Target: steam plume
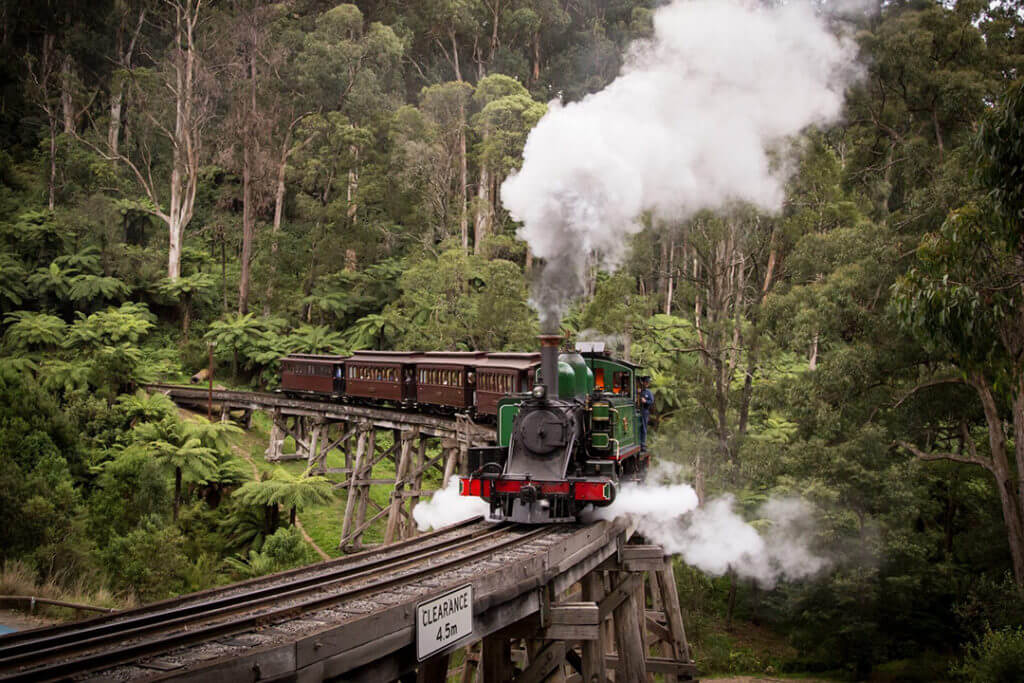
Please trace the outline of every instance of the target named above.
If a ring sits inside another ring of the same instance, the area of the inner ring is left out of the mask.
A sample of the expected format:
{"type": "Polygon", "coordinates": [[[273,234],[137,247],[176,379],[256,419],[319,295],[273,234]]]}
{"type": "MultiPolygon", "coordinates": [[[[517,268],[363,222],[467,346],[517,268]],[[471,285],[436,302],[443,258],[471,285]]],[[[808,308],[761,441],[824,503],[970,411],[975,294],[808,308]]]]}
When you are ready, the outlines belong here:
{"type": "Polygon", "coordinates": [[[770,150],[810,125],[832,123],[839,117],[845,88],[855,75],[853,42],[834,35],[807,2],[790,2],[771,8],[739,0],[677,0],[655,12],[653,38],[632,44],[621,74],[604,90],[567,105],[555,101],[527,139],[522,169],[503,183],[500,198],[513,217],[524,223],[518,234],[546,264],[532,296],[544,330],[553,332],[571,300],[580,294],[588,258],[595,251],[612,268],[622,259],[628,237],[642,229],[637,218],[645,212],[664,220],[682,220],[703,209],[718,209],[743,201],[772,212],[781,207],[786,172],[770,161],[770,150]]]}
{"type": "Polygon", "coordinates": [[[439,528],[477,516],[487,516],[489,512],[489,507],[488,503],[479,498],[459,495],[460,478],[451,477],[446,488],[436,491],[430,500],[418,503],[412,510],[413,517],[419,531],[439,528]]]}
{"type": "Polygon", "coordinates": [[[797,579],[814,575],[827,567],[829,562],[813,552],[809,545],[813,528],[811,512],[806,503],[795,499],[771,499],[759,508],[758,515],[768,526],[761,533],[734,511],[734,498],[728,495],[708,502],[700,508],[693,488],[686,484],[625,486],[611,506],[597,509],[591,516],[595,519],[610,519],[627,515],[633,517],[641,534],[663,547],[667,553],[681,556],[686,563],[710,574],[721,575],[732,569],[741,577],[755,579],[764,587],[772,587],[780,578],[797,579]]]}

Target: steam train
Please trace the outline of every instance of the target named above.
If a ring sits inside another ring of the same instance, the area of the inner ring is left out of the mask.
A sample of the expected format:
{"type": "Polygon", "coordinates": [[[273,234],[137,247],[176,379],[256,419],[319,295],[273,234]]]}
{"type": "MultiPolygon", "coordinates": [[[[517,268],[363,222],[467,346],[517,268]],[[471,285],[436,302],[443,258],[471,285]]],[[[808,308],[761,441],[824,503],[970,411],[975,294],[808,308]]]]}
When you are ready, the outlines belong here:
{"type": "Polygon", "coordinates": [[[329,396],[333,399],[445,412],[464,412],[479,420],[496,422],[498,445],[468,449],[469,476],[460,481],[460,494],[488,500],[491,519],[530,523],[573,522],[588,505],[603,506],[612,503],[622,481],[644,476],[650,456],[640,448],[635,364],[612,358],[599,343],[577,343],[575,350],[559,353],[560,335],[541,335],[542,353],[446,353],[356,352],[351,357],[293,354],[282,359],[281,391],[291,395],[329,396]]]}

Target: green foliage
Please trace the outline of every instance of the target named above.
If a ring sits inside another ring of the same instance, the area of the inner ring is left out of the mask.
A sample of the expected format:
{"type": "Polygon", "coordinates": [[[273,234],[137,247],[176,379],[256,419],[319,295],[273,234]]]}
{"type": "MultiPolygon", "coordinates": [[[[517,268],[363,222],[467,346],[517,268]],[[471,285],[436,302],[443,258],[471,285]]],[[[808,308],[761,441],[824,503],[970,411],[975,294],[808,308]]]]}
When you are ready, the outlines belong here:
{"type": "Polygon", "coordinates": [[[285,354],[285,340],[279,336],[280,324],[275,321],[257,317],[253,312],[245,314],[231,314],[210,324],[204,339],[216,345],[215,353],[221,357],[230,354],[233,375],[237,378],[240,362],[251,368],[268,365],[285,354]]]}
{"type": "MultiPolygon", "coordinates": [[[[281,527],[281,513],[334,495],[324,481],[280,473],[255,483],[231,449],[252,448],[230,427],[183,419],[165,397],[136,390],[146,380],[180,381],[206,364],[207,342],[216,342],[218,382],[229,359],[235,381],[270,385],[288,352],[343,353],[359,348],[533,350],[536,316],[526,303],[536,266],[500,203],[500,181],[519,166],[525,140],[553,97],[570,106],[618,75],[630,40],[652,36],[656,2],[422,0],[414,3],[289,3],[254,13],[229,3],[201,9],[199,64],[224,67],[223,79],[203,73],[196,83],[204,103],[195,207],[183,240],[181,277],[168,280],[166,210],[175,149],[159,126],[175,111],[160,80],[170,36],[147,22],[132,69],[91,69],[118,61],[132,22],[89,22],[79,6],[53,36],[81,87],[70,92],[79,135],[105,146],[112,94],[124,92],[129,114],[118,145],[148,180],[152,198],[129,167],[107,162],[72,136],[59,135],[50,159],[49,123],[61,129],[59,102],[42,109],[26,64],[40,64],[38,12],[5,14],[4,68],[8,81],[0,127],[0,311],[5,317],[0,379],[0,548],[43,574],[91,577],[148,599],[296,565],[311,558],[294,528],[281,527]],[[255,220],[249,315],[236,315],[245,209],[255,220]],[[485,234],[471,256],[461,243],[479,224],[485,234]]],[[[643,215],[629,255],[612,275],[588,273],[587,296],[563,322],[563,329],[607,342],[654,376],[656,457],[676,463],[692,482],[699,471],[708,497],[730,491],[748,508],[776,493],[805,496],[821,513],[814,540],[836,567],[818,580],[766,589],[677,567],[687,629],[701,664],[726,672],[781,668],[775,654],[744,638],[749,621],[774,634],[789,668],[833,670],[858,678],[888,660],[882,676],[926,678],[933,669],[914,666],[928,652],[937,660],[976,637],[963,677],[1015,652],[1022,612],[1010,566],[999,491],[986,471],[959,463],[919,463],[892,444],[904,439],[953,453],[990,457],[985,417],[970,389],[948,384],[907,393],[928,378],[987,377],[1012,458],[1013,402],[1024,351],[1020,306],[1024,91],[1024,29],[1016,5],[965,3],[884,3],[871,17],[852,17],[865,75],[848,89],[843,124],[802,134],[791,156],[784,142],[775,157],[786,194],[782,211],[769,215],[744,206],[675,220],[643,215]]]]}
{"type": "Polygon", "coordinates": [[[339,349],[343,348],[342,337],[340,333],[335,332],[324,326],[300,325],[297,329],[291,332],[286,342],[290,352],[297,352],[313,354],[324,354],[339,353],[339,349]]]}
{"type": "Polygon", "coordinates": [[[8,310],[22,304],[28,292],[26,285],[26,272],[23,264],[12,254],[5,252],[0,252],[0,310],[8,310]]]}
{"type": "Polygon", "coordinates": [[[987,631],[978,643],[968,646],[963,663],[954,671],[972,683],[1011,683],[1024,679],[1024,628],[1019,627],[1015,629],[1009,628],[999,631],[987,631]]]}
{"type": "Polygon", "coordinates": [[[499,259],[489,260],[464,254],[461,250],[448,250],[435,259],[426,259],[403,274],[400,285],[401,294],[397,302],[387,310],[393,314],[374,319],[370,332],[384,342],[390,329],[399,336],[399,345],[416,349],[524,349],[531,345],[536,330],[535,313],[526,305],[527,287],[520,270],[513,263],[499,259]]]}
{"type": "Polygon", "coordinates": [[[75,302],[92,302],[98,300],[107,300],[122,299],[128,295],[129,287],[120,280],[114,277],[84,274],[73,277],[70,288],[67,294],[67,298],[75,302]]]}
{"type": "Polygon", "coordinates": [[[183,590],[185,583],[183,578],[187,565],[187,560],[182,551],[184,539],[177,527],[165,525],[159,517],[147,516],[140,525],[126,534],[113,536],[97,553],[112,585],[120,590],[134,592],[141,601],[151,601],[169,597],[183,590]]]}
{"type": "Polygon", "coordinates": [[[49,314],[26,311],[18,311],[5,316],[5,321],[9,326],[4,335],[4,341],[15,349],[51,348],[61,345],[65,340],[67,325],[61,318],[49,314]]]}
{"type": "Polygon", "coordinates": [[[79,313],[67,337],[66,346],[93,350],[120,344],[137,344],[155,327],[155,318],[145,304],[129,302],[117,307],[110,307],[87,316],[79,313]]]}
{"type": "Polygon", "coordinates": [[[244,557],[230,557],[225,560],[225,564],[238,579],[248,578],[281,571],[312,562],[309,549],[298,530],[293,527],[279,529],[268,537],[260,550],[252,550],[244,557]]]}
{"type": "Polygon", "coordinates": [[[245,504],[267,508],[280,506],[290,510],[290,519],[294,525],[296,511],[310,505],[322,505],[331,502],[334,498],[333,484],[324,476],[310,476],[308,471],[299,476],[293,475],[283,468],[276,468],[270,478],[247,482],[235,492],[234,496],[245,504]]]}

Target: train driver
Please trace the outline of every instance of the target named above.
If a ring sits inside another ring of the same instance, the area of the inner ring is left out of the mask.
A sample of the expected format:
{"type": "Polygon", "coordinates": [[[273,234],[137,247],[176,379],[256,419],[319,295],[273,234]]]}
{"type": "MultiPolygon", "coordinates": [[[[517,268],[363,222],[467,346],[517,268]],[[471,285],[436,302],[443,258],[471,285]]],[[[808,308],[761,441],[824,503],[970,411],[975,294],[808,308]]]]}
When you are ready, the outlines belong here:
{"type": "Polygon", "coordinates": [[[646,445],[648,425],[650,411],[654,404],[654,397],[649,387],[650,383],[650,376],[641,376],[640,379],[641,390],[639,394],[638,402],[640,410],[640,443],[642,451],[646,451],[646,445]]]}

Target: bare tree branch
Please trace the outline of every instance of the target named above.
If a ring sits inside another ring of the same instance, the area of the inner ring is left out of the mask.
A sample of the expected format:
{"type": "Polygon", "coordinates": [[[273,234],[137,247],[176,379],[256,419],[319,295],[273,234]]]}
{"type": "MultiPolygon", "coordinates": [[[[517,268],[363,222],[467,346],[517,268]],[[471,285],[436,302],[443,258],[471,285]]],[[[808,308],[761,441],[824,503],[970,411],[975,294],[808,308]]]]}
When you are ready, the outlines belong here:
{"type": "MultiPolygon", "coordinates": [[[[978,465],[989,471],[994,473],[993,467],[991,462],[975,455],[963,455],[947,452],[938,452],[926,453],[914,445],[904,441],[897,441],[898,445],[909,451],[919,459],[926,461],[934,461],[945,460],[968,464],[978,465]]],[[[972,453],[977,453],[972,446],[968,446],[972,453]]],[[[971,444],[970,439],[966,443],[971,444]]]]}

